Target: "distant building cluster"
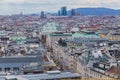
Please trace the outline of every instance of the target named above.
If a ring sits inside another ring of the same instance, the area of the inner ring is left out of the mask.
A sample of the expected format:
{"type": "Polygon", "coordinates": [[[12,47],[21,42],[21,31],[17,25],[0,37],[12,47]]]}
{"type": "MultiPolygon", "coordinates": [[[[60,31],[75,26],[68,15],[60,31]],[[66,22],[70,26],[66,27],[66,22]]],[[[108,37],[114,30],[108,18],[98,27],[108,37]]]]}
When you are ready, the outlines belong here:
{"type": "Polygon", "coordinates": [[[20,14],[10,15],[0,15],[0,78],[4,80],[6,79],[11,80],[8,78],[20,78],[24,78],[28,80],[39,80],[43,79],[46,80],[51,79],[56,80],[63,79],[77,79],[79,80],[83,78],[93,78],[106,79],[110,80],[115,79],[120,79],[120,16],[118,15],[110,15],[94,16],[96,15],[83,16],[78,14],[75,9],[67,10],[67,9],[66,5],[59,10],[57,14],[45,13],[47,12],[42,11],[38,14],[32,14],[26,15],[21,12],[20,14]]]}

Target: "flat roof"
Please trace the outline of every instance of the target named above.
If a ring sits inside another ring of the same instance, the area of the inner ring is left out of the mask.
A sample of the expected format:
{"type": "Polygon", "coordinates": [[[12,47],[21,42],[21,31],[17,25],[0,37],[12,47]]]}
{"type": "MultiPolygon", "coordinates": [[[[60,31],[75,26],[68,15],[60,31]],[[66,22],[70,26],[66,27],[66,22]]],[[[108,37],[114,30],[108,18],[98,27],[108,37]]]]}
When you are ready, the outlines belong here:
{"type": "MultiPolygon", "coordinates": [[[[77,77],[81,78],[81,75],[77,73],[65,72],[63,72],[59,74],[46,74],[48,73],[44,74],[46,73],[42,74],[35,74],[21,75],[14,75],[16,78],[17,77],[22,78],[22,80],[24,79],[27,80],[37,80],[50,79],[57,79],[68,78],[77,77]]],[[[0,80],[5,80],[6,77],[8,77],[8,76],[0,76],[0,80]]],[[[13,75],[8,75],[10,76],[9,77],[12,76],[14,76],[13,75]]]]}
{"type": "Polygon", "coordinates": [[[26,63],[27,61],[27,63],[32,62],[41,62],[42,61],[43,63],[43,59],[42,56],[18,56],[14,57],[10,56],[12,57],[1,57],[0,59],[0,63],[22,63],[22,62],[26,63]]]}
{"type": "Polygon", "coordinates": [[[72,38],[76,37],[80,37],[91,38],[100,38],[99,35],[95,34],[91,34],[80,32],[78,33],[74,33],[72,36],[72,38]]]}
{"type": "Polygon", "coordinates": [[[80,74],[76,73],[66,72],[61,72],[63,73],[50,74],[42,74],[28,75],[20,75],[21,77],[32,80],[36,80],[47,79],[55,79],[68,78],[77,77],[81,77],[80,74]]]}
{"type": "Polygon", "coordinates": [[[72,36],[72,34],[71,33],[67,34],[62,33],[64,34],[56,34],[52,33],[54,34],[49,34],[49,36],[72,36]]]}
{"type": "Polygon", "coordinates": [[[17,80],[15,79],[20,80],[28,80],[28,79],[18,76],[6,76],[6,79],[11,80],[17,80]]]}

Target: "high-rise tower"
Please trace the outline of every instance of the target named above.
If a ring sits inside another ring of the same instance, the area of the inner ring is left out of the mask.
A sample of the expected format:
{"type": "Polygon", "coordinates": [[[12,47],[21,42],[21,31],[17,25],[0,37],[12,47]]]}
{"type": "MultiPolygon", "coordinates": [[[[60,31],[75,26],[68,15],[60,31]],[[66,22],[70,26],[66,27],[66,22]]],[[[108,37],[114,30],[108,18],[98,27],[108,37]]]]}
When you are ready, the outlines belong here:
{"type": "Polygon", "coordinates": [[[40,18],[45,18],[45,15],[44,11],[41,11],[40,18]]]}
{"type": "Polygon", "coordinates": [[[61,11],[59,9],[58,14],[58,16],[61,16],[61,11]]]}
{"type": "Polygon", "coordinates": [[[67,7],[65,6],[63,7],[61,7],[61,14],[62,16],[66,16],[67,14],[67,7]]]}
{"type": "Polygon", "coordinates": [[[71,16],[75,16],[76,14],[75,9],[71,9],[71,16]]]}

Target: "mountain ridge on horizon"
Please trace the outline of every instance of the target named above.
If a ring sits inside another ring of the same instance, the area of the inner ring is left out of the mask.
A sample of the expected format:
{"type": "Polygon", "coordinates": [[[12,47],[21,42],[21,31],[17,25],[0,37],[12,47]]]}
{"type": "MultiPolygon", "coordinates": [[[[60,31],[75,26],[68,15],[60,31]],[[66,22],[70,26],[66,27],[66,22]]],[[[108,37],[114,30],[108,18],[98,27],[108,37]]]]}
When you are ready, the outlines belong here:
{"type": "MultiPolygon", "coordinates": [[[[116,9],[106,8],[102,7],[92,8],[86,7],[88,8],[75,8],[75,11],[82,14],[83,15],[120,15],[120,9],[116,9]]],[[[70,10],[67,12],[70,13],[70,10]]]]}

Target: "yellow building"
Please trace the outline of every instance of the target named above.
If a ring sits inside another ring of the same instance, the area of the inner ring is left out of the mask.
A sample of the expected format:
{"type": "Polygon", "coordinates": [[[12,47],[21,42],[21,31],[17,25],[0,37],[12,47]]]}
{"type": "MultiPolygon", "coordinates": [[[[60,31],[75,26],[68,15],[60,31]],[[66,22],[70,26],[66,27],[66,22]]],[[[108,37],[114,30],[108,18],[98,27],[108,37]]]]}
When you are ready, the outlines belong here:
{"type": "Polygon", "coordinates": [[[115,41],[120,41],[120,34],[106,34],[108,35],[104,34],[101,34],[100,37],[103,38],[104,38],[115,41]]]}

